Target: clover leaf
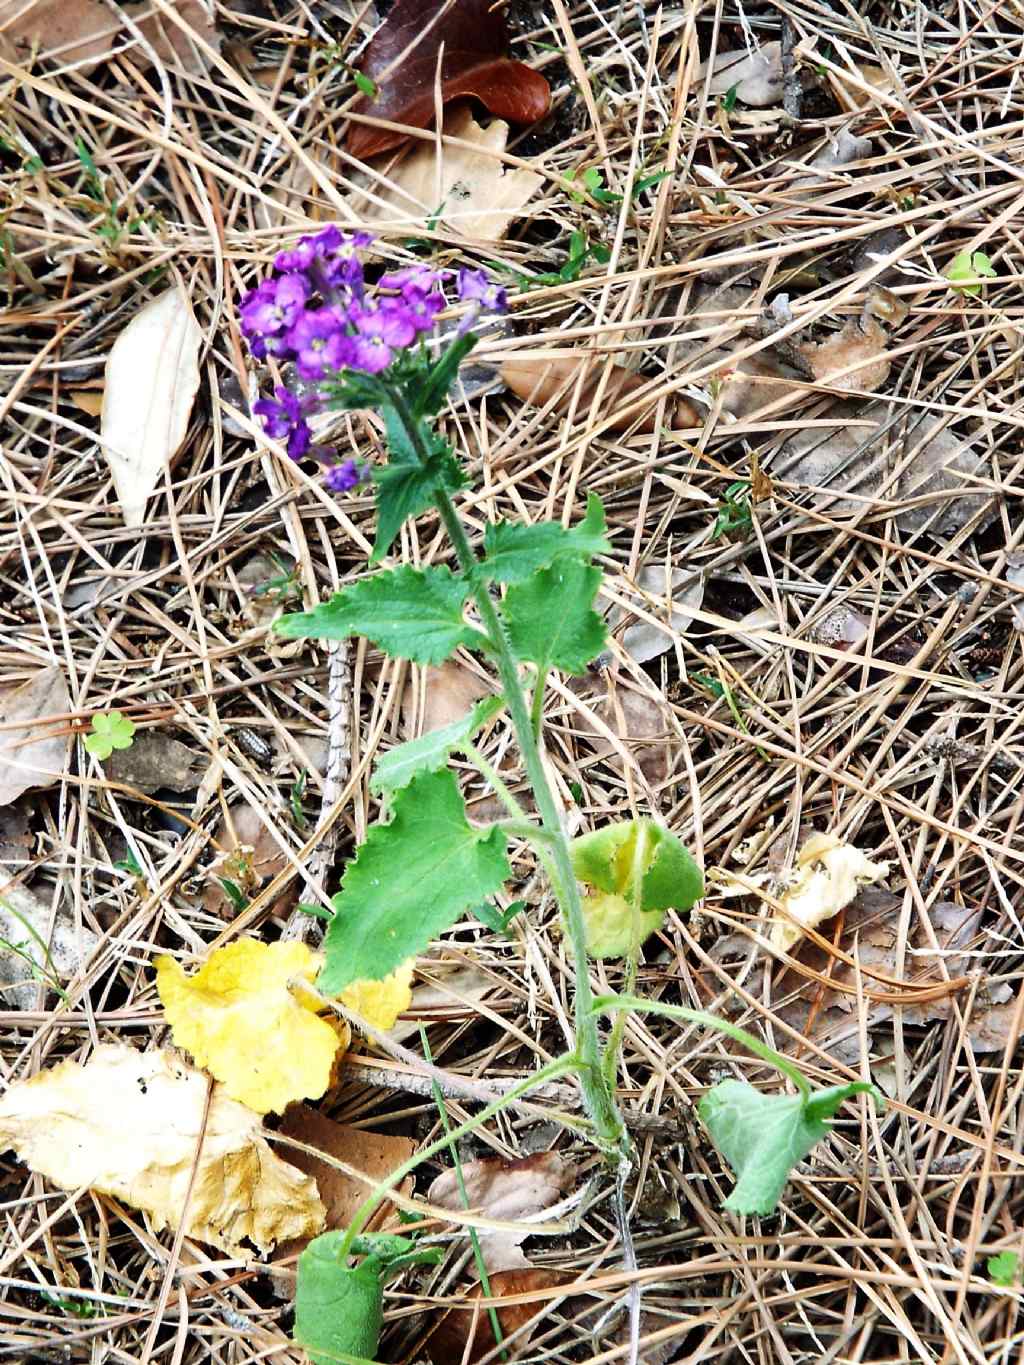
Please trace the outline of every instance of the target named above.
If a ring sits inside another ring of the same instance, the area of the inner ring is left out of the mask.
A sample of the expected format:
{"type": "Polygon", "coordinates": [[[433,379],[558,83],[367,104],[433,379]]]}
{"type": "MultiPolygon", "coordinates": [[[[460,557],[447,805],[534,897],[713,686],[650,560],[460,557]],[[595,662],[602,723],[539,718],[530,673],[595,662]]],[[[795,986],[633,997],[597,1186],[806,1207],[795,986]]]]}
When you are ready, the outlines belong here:
{"type": "Polygon", "coordinates": [[[131,747],[136,730],[135,724],[117,710],[108,713],[100,713],[93,716],[91,726],[91,732],[84,737],[84,744],[87,751],[98,760],[108,759],[114,750],[125,750],[131,747]]]}

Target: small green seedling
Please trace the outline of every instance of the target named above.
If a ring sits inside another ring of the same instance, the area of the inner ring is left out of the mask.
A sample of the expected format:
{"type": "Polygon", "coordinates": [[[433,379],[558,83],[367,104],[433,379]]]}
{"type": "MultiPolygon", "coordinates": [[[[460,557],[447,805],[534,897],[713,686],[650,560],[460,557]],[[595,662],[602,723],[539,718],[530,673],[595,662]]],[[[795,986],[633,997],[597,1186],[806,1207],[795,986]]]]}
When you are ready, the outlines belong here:
{"type": "Polygon", "coordinates": [[[357,89],[366,97],[372,100],[376,100],[378,96],[379,92],[377,85],[370,77],[359,71],[353,71],[352,76],[353,81],[357,89]]]}
{"type": "Polygon", "coordinates": [[[254,598],[273,594],[275,601],[279,606],[300,595],[297,566],[294,561],[288,562],[272,552],[269,557],[278,570],[278,574],[255,584],[249,589],[249,595],[254,598]]]}
{"type": "Polygon", "coordinates": [[[91,732],[84,737],[84,745],[90,755],[101,761],[109,758],[114,750],[126,750],[131,748],[137,728],[133,722],[116,709],[108,713],[100,713],[93,716],[91,726],[91,732]]]}
{"type": "Polygon", "coordinates": [[[954,292],[974,297],[980,295],[985,279],[995,278],[997,274],[989,257],[981,251],[972,253],[964,251],[956,256],[947,268],[945,274],[954,292]]]}
{"type": "Polygon", "coordinates": [[[102,220],[96,229],[97,235],[114,248],[118,245],[123,235],[132,233],[147,219],[145,214],[127,218],[125,206],[109,196],[94,158],[82,138],[78,137],[76,141],[76,152],[84,171],[83,191],[102,211],[102,220]]]}
{"type": "Polygon", "coordinates": [[[134,853],[130,849],[125,857],[115,862],[112,866],[117,870],[122,870],[128,873],[137,879],[144,879],[145,874],[134,853]]]}
{"type": "Polygon", "coordinates": [[[498,907],[488,902],[483,903],[471,912],[472,916],[489,929],[506,937],[510,937],[508,931],[512,922],[526,907],[526,901],[518,900],[511,903],[504,911],[500,911],[498,907]]]}
{"type": "Polygon", "coordinates": [[[1005,1288],[1011,1288],[1016,1285],[1020,1277],[1020,1258],[1018,1253],[1011,1251],[1004,1251],[987,1259],[986,1267],[989,1279],[995,1285],[1005,1288]]]}
{"type": "Polygon", "coordinates": [[[750,482],[738,481],[729,486],[720,504],[716,520],[710,538],[714,541],[724,535],[738,532],[745,535],[752,528],[751,487],[750,482]]]}
{"type": "Polygon", "coordinates": [[[737,104],[739,82],[730,87],[725,93],[720,96],[720,103],[723,110],[727,113],[731,113],[737,104]]]}

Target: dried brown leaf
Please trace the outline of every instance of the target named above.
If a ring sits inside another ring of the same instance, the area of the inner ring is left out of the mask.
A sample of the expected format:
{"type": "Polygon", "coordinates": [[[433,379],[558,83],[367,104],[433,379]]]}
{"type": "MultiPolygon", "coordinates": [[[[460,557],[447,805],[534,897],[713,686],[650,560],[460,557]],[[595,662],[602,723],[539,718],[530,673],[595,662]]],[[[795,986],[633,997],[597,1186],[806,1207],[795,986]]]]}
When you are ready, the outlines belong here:
{"type": "Polygon", "coordinates": [[[7,945],[18,945],[18,953],[8,950],[0,951],[0,994],[11,1008],[33,1010],[39,997],[39,983],[45,981],[47,990],[52,990],[54,981],[65,981],[76,975],[100,942],[97,935],[84,926],[76,925],[73,905],[62,894],[54,907],[51,895],[44,900],[14,879],[16,869],[0,866],[0,937],[7,945]]]}
{"type": "MultiPolygon", "coordinates": [[[[627,411],[636,392],[650,384],[649,379],[618,365],[609,366],[589,355],[567,355],[563,357],[513,357],[501,366],[501,379],[517,397],[536,406],[543,406],[551,402],[560,415],[574,409],[577,419],[600,417],[613,430],[634,429],[641,433],[654,431],[658,425],[657,410],[652,407],[647,413],[627,411]],[[601,398],[603,409],[598,415],[590,411],[602,378],[606,371],[608,375],[601,398]],[[585,375],[577,398],[576,389],[581,372],[585,375]]],[[[664,420],[669,426],[689,428],[701,425],[696,409],[685,398],[669,403],[664,420]]]]}
{"type": "MultiPolygon", "coordinates": [[[[461,1295],[459,1307],[451,1310],[443,1317],[426,1342],[426,1352],[433,1365],[475,1365],[496,1346],[485,1299],[481,1303],[482,1287],[477,1283],[461,1295]]],[[[532,1267],[496,1271],[488,1276],[491,1298],[533,1294],[565,1282],[565,1276],[558,1272],[532,1267]]],[[[534,1318],[543,1321],[544,1300],[509,1304],[496,1309],[503,1340],[518,1331],[534,1318]]],[[[517,1355],[527,1346],[531,1333],[516,1337],[517,1355]]]]}
{"type": "MultiPolygon", "coordinates": [[[[487,1158],[462,1164],[462,1173],[468,1206],[473,1210],[504,1221],[526,1220],[555,1204],[574,1176],[574,1168],[556,1152],[550,1151],[510,1161],[494,1158],[487,1158]]],[[[524,1221],[521,1232],[482,1231],[478,1235],[487,1271],[526,1267],[529,1263],[520,1248],[531,1231],[529,1223],[524,1221]]],[[[428,1191],[427,1202],[446,1209],[457,1210],[466,1208],[459,1185],[458,1172],[452,1168],[436,1178],[428,1191]]]]}
{"type": "MultiPolygon", "coordinates": [[[[621,633],[621,643],[626,652],[639,664],[647,663],[673,647],[673,633],[683,634],[693,622],[693,612],[700,609],[704,594],[704,581],[700,577],[681,590],[678,585],[693,578],[692,571],[679,568],[668,570],[665,566],[649,565],[639,571],[635,587],[626,588],[621,595],[636,603],[646,616],[665,624],[659,625],[647,619],[638,619],[621,633]]],[[[617,628],[633,614],[617,605],[609,615],[609,628],[618,634],[617,628]]]]}
{"type": "MultiPolygon", "coordinates": [[[[755,108],[764,108],[781,102],[784,88],[780,41],[765,44],[753,52],[743,50],[718,53],[711,63],[712,74],[708,89],[710,96],[725,94],[734,87],[739,101],[755,108]]],[[[697,81],[703,82],[709,65],[705,61],[698,72],[697,81]]]]}
{"type": "Polygon", "coordinates": [[[175,792],[186,792],[197,788],[209,765],[208,757],[160,730],[138,730],[129,749],[115,750],[104,764],[105,774],[110,780],[128,785],[148,795],[163,788],[175,792]]]}
{"type": "MultiPolygon", "coordinates": [[[[526,65],[507,59],[508,37],[502,12],[489,0],[398,0],[368,46],[361,70],[378,87],[375,97],[362,96],[353,106],[353,112],[420,129],[432,123],[436,108],[435,85],[439,74],[441,103],[461,97],[474,97],[495,117],[517,124],[530,124],[546,116],[550,105],[550,89],[544,77],[526,65]]],[[[348,147],[353,156],[364,159],[400,145],[407,140],[405,133],[353,123],[348,130],[348,147]]]]}
{"type": "Polygon", "coordinates": [[[70,733],[54,733],[68,728],[65,721],[37,723],[40,716],[66,716],[72,707],[62,668],[51,667],[42,670],[20,686],[4,690],[0,697],[0,806],[8,805],[29,789],[50,787],[60,780],[66,769],[72,741],[70,733]]]}

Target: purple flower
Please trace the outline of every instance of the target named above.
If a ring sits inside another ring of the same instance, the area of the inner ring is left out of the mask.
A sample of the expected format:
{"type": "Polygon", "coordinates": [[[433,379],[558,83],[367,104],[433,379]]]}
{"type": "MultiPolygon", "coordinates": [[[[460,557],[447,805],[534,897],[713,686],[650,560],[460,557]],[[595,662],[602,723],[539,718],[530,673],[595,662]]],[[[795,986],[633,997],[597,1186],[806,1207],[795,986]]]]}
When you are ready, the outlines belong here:
{"type": "Polygon", "coordinates": [[[265,280],[243,298],[239,306],[242,333],[247,337],[254,352],[261,358],[268,353],[279,355],[286,349],[285,335],[294,325],[304,308],[310,292],[308,281],[301,274],[265,280]]]}
{"type": "Polygon", "coordinates": [[[430,269],[423,265],[413,265],[382,276],[379,283],[382,288],[401,290],[404,295],[410,291],[429,292],[449,272],[430,269]]]}
{"type": "Polygon", "coordinates": [[[312,438],[311,430],[305,419],[305,406],[302,399],[287,388],[279,386],[275,391],[275,399],[260,400],[253,405],[253,411],[258,416],[265,431],[273,439],[286,441],[288,455],[297,462],[309,452],[312,438]]]}
{"type": "Polygon", "coordinates": [[[349,459],[340,464],[329,467],[326,471],[324,477],[324,484],[328,491],[340,494],[349,492],[364,480],[366,473],[365,468],[357,464],[355,460],[349,459]]]}
{"type": "Polygon", "coordinates": [[[307,380],[321,380],[327,371],[338,371],[352,364],[353,347],[351,338],[344,329],[344,314],[333,306],[305,311],[290,332],[288,340],[296,355],[296,366],[301,377],[307,380]]]}
{"type": "Polygon", "coordinates": [[[373,240],[372,235],[363,231],[345,234],[332,224],[317,234],[302,237],[295,248],[278,253],[274,262],[275,270],[285,273],[308,272],[313,280],[330,288],[346,285],[358,296],[362,291],[363,270],[357,252],[373,240]]]}
{"type": "Polygon", "coordinates": [[[403,301],[405,313],[417,333],[431,330],[434,324],[435,315],[445,306],[444,296],[439,292],[425,292],[420,288],[410,287],[404,292],[403,301]]]}
{"type": "Polygon", "coordinates": [[[403,304],[397,300],[387,300],[377,309],[361,311],[352,316],[357,330],[353,342],[353,353],[349,363],[353,368],[372,374],[378,373],[389,366],[393,358],[393,351],[409,345],[416,335],[416,328],[403,304]]]}
{"type": "Polygon", "coordinates": [[[506,313],[508,306],[506,289],[492,281],[485,271],[463,267],[459,271],[457,289],[460,300],[474,302],[482,309],[498,313],[506,313]]]}

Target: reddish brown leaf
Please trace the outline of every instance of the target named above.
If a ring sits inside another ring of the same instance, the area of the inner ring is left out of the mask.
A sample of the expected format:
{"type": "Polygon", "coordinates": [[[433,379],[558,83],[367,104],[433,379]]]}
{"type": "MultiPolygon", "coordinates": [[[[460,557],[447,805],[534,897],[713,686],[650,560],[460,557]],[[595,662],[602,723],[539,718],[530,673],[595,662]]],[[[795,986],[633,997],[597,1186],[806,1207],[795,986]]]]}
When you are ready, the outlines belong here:
{"type": "MultiPolygon", "coordinates": [[[[443,1317],[426,1343],[426,1352],[433,1365],[473,1365],[495,1349],[495,1341],[486,1306],[478,1303],[481,1297],[481,1286],[477,1284],[461,1297],[459,1308],[452,1310],[443,1317]]],[[[531,1297],[564,1282],[564,1276],[555,1271],[529,1267],[497,1272],[489,1275],[491,1297],[501,1299],[523,1295],[523,1301],[514,1301],[496,1310],[503,1337],[507,1337],[518,1331],[533,1319],[539,1319],[544,1314],[546,1299],[531,1297]]],[[[516,1340],[517,1353],[525,1348],[530,1336],[525,1333],[516,1340]]]]}
{"type": "MultiPolygon", "coordinates": [[[[530,67],[507,58],[508,38],[503,17],[491,0],[454,0],[424,35],[425,28],[445,7],[447,0],[398,0],[367,48],[361,71],[377,85],[377,98],[361,97],[353,106],[353,112],[423,129],[433,121],[439,49],[444,48],[440,69],[441,97],[443,104],[460,97],[476,97],[494,116],[516,124],[529,124],[544,117],[550,105],[550,89],[544,77],[530,67]]],[[[365,158],[401,145],[407,139],[403,133],[352,123],[348,133],[348,148],[354,156],[365,158]]]]}

